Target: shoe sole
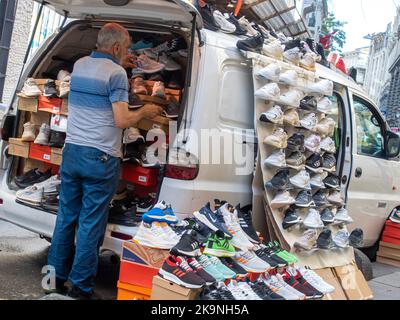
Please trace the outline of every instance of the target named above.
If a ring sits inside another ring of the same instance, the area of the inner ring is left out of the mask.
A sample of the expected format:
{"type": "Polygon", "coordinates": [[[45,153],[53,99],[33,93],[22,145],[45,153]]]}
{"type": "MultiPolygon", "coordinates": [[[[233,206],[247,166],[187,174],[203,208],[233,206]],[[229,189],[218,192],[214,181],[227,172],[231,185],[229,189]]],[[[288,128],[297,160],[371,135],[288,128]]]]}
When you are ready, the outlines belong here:
{"type": "Polygon", "coordinates": [[[307,204],[301,204],[295,203],[296,206],[302,208],[308,208],[313,206],[314,205],[315,205],[314,201],[312,201],[307,204]]]}
{"type": "Polygon", "coordinates": [[[235,252],[228,252],[224,250],[214,249],[205,248],[203,252],[205,254],[217,257],[222,258],[228,257],[231,258],[235,256],[235,252]]]}
{"type": "Polygon", "coordinates": [[[198,289],[204,287],[201,285],[196,285],[187,283],[183,281],[174,275],[162,269],[160,269],[158,274],[164,279],[175,283],[186,288],[193,289],[198,289]]]}
{"type": "Polygon", "coordinates": [[[239,265],[244,269],[250,273],[261,273],[267,272],[272,269],[271,268],[271,267],[267,269],[256,269],[258,270],[250,268],[249,267],[238,262],[237,261],[238,265],[239,265]]]}
{"type": "Polygon", "coordinates": [[[193,257],[197,257],[201,255],[202,254],[200,250],[201,249],[197,249],[193,251],[190,251],[190,252],[177,249],[175,249],[177,252],[185,256],[193,257]]]}
{"type": "Polygon", "coordinates": [[[156,245],[153,243],[143,238],[139,238],[141,237],[133,239],[133,243],[134,242],[140,245],[146,246],[151,248],[155,248],[165,250],[169,250],[174,246],[177,244],[161,245],[156,245]]]}
{"type": "Polygon", "coordinates": [[[215,232],[221,230],[218,228],[207,219],[204,215],[197,211],[198,212],[194,212],[193,214],[195,218],[204,224],[209,228],[215,232]]]}
{"type": "Polygon", "coordinates": [[[147,218],[149,218],[151,219],[147,221],[143,220],[145,223],[149,223],[150,224],[153,222],[167,223],[174,224],[178,222],[179,221],[175,218],[172,218],[171,216],[170,220],[168,215],[164,216],[161,218],[160,216],[156,216],[148,215],[146,214],[143,218],[147,220],[147,218]]]}
{"type": "Polygon", "coordinates": [[[319,174],[323,173],[323,168],[318,168],[316,169],[306,165],[306,168],[314,173],[319,173],[319,174]]]}

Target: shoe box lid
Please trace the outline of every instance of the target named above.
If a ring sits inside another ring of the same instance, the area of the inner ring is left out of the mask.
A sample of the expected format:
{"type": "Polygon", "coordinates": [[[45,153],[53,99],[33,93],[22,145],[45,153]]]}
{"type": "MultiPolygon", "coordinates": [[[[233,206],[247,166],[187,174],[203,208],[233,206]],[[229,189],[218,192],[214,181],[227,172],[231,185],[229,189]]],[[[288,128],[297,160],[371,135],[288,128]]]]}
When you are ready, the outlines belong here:
{"type": "Polygon", "coordinates": [[[151,300],[196,300],[200,293],[202,289],[191,289],[185,288],[174,283],[164,279],[158,276],[155,276],[152,283],[153,285],[152,289],[151,300]]]}
{"type": "Polygon", "coordinates": [[[123,244],[123,248],[122,252],[121,261],[125,261],[139,264],[158,269],[161,267],[165,260],[169,255],[169,251],[167,250],[158,249],[147,247],[132,241],[125,241],[123,244]]]}

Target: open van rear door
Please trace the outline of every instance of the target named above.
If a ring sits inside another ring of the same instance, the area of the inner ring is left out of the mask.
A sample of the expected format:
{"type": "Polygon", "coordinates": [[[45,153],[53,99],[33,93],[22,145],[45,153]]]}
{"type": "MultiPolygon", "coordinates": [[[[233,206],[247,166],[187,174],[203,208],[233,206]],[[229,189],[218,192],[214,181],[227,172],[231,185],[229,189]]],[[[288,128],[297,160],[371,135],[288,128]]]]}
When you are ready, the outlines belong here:
{"type": "MultiPolygon", "coordinates": [[[[192,24],[193,16],[196,16],[196,24],[198,29],[203,28],[203,22],[200,14],[194,6],[189,1],[183,0],[84,0],[46,0],[47,6],[53,9],[61,15],[67,14],[70,18],[82,19],[88,16],[107,18],[113,17],[135,19],[140,19],[157,22],[178,23],[185,27],[191,28],[192,24]]],[[[39,0],[34,1],[41,2],[39,0]]]]}

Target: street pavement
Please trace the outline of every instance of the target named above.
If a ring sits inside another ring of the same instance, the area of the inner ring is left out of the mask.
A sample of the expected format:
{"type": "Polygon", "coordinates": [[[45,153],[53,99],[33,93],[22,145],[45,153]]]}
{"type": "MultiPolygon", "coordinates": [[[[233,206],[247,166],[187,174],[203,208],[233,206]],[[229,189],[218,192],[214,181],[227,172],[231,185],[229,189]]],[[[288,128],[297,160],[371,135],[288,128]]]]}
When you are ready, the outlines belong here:
{"type": "MultiPolygon", "coordinates": [[[[0,220],[0,299],[24,300],[41,299],[44,295],[41,285],[42,277],[41,273],[42,267],[46,265],[47,255],[49,247],[49,243],[35,234],[0,220]]],[[[370,288],[374,291],[375,300],[400,300],[400,268],[374,263],[374,279],[369,282],[370,288]]],[[[104,254],[100,256],[99,267],[95,290],[105,299],[116,299],[117,290],[116,288],[118,277],[119,267],[117,263],[111,259],[112,254],[104,254]]],[[[48,297],[51,299],[57,299],[57,297],[48,297]]]]}

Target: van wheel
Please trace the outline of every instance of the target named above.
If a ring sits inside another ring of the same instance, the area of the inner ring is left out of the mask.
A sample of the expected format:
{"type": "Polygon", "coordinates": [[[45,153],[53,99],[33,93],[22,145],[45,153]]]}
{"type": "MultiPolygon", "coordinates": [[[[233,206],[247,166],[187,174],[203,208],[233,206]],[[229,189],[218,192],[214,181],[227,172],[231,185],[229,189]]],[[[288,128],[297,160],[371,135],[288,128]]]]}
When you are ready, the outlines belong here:
{"type": "Polygon", "coordinates": [[[356,263],[358,268],[362,273],[367,281],[369,281],[373,279],[373,273],[372,264],[370,260],[361,250],[354,248],[355,258],[356,263]]]}
{"type": "Polygon", "coordinates": [[[377,241],[373,246],[366,248],[361,248],[361,251],[369,258],[371,262],[376,262],[377,254],[377,253],[379,249],[379,241],[377,241]]]}

